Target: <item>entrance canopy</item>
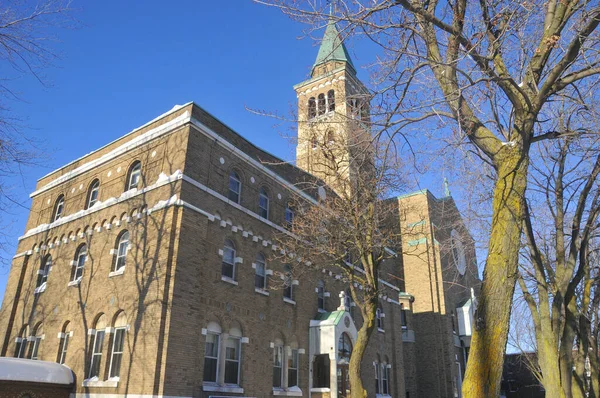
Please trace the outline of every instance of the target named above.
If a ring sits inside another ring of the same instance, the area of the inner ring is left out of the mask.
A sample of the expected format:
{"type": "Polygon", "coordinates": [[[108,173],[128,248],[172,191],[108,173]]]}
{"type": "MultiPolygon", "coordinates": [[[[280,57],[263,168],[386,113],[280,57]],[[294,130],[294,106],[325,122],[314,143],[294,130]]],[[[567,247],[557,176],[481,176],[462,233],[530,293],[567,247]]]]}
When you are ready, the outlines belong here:
{"type": "Polygon", "coordinates": [[[72,385],[74,382],[74,376],[71,369],[58,363],[18,358],[12,358],[0,357],[0,380],[5,381],[12,381],[53,384],[66,385],[72,385]]]}

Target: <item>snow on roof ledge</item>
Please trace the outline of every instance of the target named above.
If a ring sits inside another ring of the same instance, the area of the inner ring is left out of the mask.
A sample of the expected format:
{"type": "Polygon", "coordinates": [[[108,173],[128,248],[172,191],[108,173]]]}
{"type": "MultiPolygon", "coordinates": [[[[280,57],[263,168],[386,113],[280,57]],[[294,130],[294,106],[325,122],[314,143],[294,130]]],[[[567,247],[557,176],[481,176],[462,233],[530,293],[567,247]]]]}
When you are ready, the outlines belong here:
{"type": "Polygon", "coordinates": [[[0,360],[0,381],[7,381],[29,382],[55,384],[68,385],[74,384],[74,377],[71,369],[63,365],[52,362],[14,358],[8,358],[2,357],[0,360]]]}

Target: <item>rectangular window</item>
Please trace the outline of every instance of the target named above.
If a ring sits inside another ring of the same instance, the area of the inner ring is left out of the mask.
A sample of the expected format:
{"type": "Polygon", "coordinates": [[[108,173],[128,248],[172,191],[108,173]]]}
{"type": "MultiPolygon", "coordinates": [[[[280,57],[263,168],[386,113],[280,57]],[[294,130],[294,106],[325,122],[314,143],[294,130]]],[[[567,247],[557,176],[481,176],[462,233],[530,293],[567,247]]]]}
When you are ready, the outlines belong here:
{"type": "Polygon", "coordinates": [[[274,350],[273,369],[273,388],[281,388],[283,383],[282,384],[282,380],[283,372],[282,374],[283,366],[283,346],[276,346],[274,350]]]}
{"type": "Polygon", "coordinates": [[[330,363],[329,354],[323,355],[317,355],[314,360],[313,367],[313,383],[315,388],[330,388],[330,363]]]}
{"type": "Polygon", "coordinates": [[[261,194],[259,197],[259,203],[260,213],[259,211],[260,216],[266,219],[270,218],[269,217],[269,198],[265,195],[261,194]]]}
{"type": "Polygon", "coordinates": [[[35,337],[35,341],[34,339],[32,350],[31,357],[32,360],[38,360],[39,349],[42,339],[41,337],[35,337]]]}
{"type": "Polygon", "coordinates": [[[265,290],[266,288],[266,277],[265,264],[260,262],[256,262],[255,281],[255,287],[259,289],[265,290]]]}
{"type": "Polygon", "coordinates": [[[298,350],[293,349],[289,358],[288,359],[288,387],[294,387],[298,386],[298,365],[299,361],[298,350]]]}
{"type": "Polygon", "coordinates": [[[229,278],[234,279],[235,275],[234,268],[235,268],[234,264],[235,258],[235,250],[227,245],[224,246],[223,252],[222,271],[222,275],[229,278]]]}
{"type": "Polygon", "coordinates": [[[128,239],[129,234],[127,233],[120,241],[118,247],[117,255],[115,263],[115,267],[114,271],[118,271],[126,265],[127,254],[129,243],[129,237],[128,239]]]}
{"type": "Polygon", "coordinates": [[[225,384],[239,385],[239,374],[240,356],[241,340],[238,338],[231,337],[226,340],[225,346],[225,384]]]}
{"type": "Polygon", "coordinates": [[[100,377],[100,368],[102,356],[104,338],[105,336],[105,330],[96,330],[95,335],[93,341],[92,353],[91,357],[89,378],[100,377]]]}
{"type": "Polygon", "coordinates": [[[287,207],[285,211],[285,217],[286,225],[289,229],[290,228],[293,226],[294,214],[293,210],[291,208],[287,207]]]}
{"type": "Polygon", "coordinates": [[[389,370],[386,364],[382,365],[382,394],[387,395],[389,395],[389,384],[388,386],[389,370]]]}
{"type": "Polygon", "coordinates": [[[70,333],[68,331],[61,340],[60,345],[60,349],[59,362],[60,364],[64,364],[66,360],[66,356],[70,337],[70,333]]]}
{"type": "Polygon", "coordinates": [[[120,369],[123,355],[124,347],[124,343],[126,328],[122,327],[115,330],[112,352],[111,357],[111,361],[109,375],[110,378],[118,378],[120,374],[120,369]]]}
{"type": "Polygon", "coordinates": [[[380,382],[381,378],[380,373],[380,365],[381,364],[377,363],[375,365],[375,380],[376,394],[380,394],[381,392],[381,387],[380,382]]]}
{"type": "Polygon", "coordinates": [[[241,185],[240,181],[236,177],[232,175],[229,180],[229,192],[228,197],[232,202],[239,203],[240,199],[240,193],[241,185]]]}
{"type": "Polygon", "coordinates": [[[400,316],[401,314],[401,325],[403,329],[407,329],[408,328],[407,321],[407,312],[405,309],[401,309],[400,316]]]}
{"type": "Polygon", "coordinates": [[[17,342],[15,350],[15,357],[18,358],[25,358],[26,356],[28,346],[28,342],[26,338],[25,338],[18,342],[17,342]]]}
{"type": "Polygon", "coordinates": [[[220,336],[211,332],[206,335],[205,351],[204,370],[204,382],[210,382],[215,383],[217,382],[218,368],[218,357],[220,336]]]}

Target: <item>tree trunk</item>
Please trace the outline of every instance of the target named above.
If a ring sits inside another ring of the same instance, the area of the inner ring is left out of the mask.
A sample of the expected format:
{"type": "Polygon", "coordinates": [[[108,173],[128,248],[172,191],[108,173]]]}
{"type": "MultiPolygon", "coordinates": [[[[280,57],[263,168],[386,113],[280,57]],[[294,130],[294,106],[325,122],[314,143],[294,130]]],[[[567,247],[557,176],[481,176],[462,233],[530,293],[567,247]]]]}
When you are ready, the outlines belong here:
{"type": "Polygon", "coordinates": [[[366,316],[362,325],[358,332],[358,336],[353,348],[349,366],[349,375],[351,390],[351,398],[367,398],[367,392],[364,387],[361,376],[361,366],[368,344],[370,337],[376,326],[376,319],[377,303],[370,301],[366,303],[366,316]]]}
{"type": "Polygon", "coordinates": [[[524,199],[527,181],[528,158],[524,149],[515,147],[511,148],[503,147],[505,153],[497,155],[496,160],[498,178],[494,187],[493,215],[488,254],[478,307],[475,316],[475,326],[465,380],[463,384],[463,397],[468,398],[490,398],[499,396],[504,361],[505,349],[507,343],[513,294],[515,288],[524,210],[524,199]]]}
{"type": "Polygon", "coordinates": [[[566,398],[570,396],[565,391],[561,384],[561,374],[559,366],[559,355],[557,349],[557,344],[555,340],[552,336],[552,332],[550,328],[547,328],[548,332],[545,336],[543,331],[536,333],[536,337],[538,348],[538,364],[540,368],[542,376],[541,382],[546,391],[546,398],[566,398]]]}

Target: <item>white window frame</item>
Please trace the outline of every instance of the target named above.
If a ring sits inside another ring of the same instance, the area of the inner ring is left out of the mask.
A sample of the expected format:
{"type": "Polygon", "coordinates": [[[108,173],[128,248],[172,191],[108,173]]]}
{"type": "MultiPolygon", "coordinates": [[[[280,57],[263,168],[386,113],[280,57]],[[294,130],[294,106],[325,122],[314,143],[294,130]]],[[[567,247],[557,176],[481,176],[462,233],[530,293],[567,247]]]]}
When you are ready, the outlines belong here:
{"type": "Polygon", "coordinates": [[[268,195],[266,190],[262,187],[259,192],[259,210],[260,216],[266,219],[269,219],[270,211],[270,199],[268,195]]]}
{"type": "Polygon", "coordinates": [[[376,319],[377,323],[378,331],[383,332],[385,329],[384,319],[385,317],[382,309],[380,308],[378,308],[376,314],[376,319]]]}
{"type": "Polygon", "coordinates": [[[119,327],[114,329],[112,349],[111,350],[111,355],[109,369],[109,378],[112,379],[120,378],[120,374],[125,345],[125,341],[127,330],[127,326],[119,327]],[[118,371],[116,375],[112,375],[113,371],[114,360],[116,355],[120,355],[120,360],[119,367],[118,371]],[[122,346],[121,351],[116,351],[117,339],[119,332],[123,333],[122,334],[122,346]]]}
{"type": "Polygon", "coordinates": [[[125,231],[121,233],[117,246],[113,268],[113,272],[117,272],[125,268],[126,264],[127,256],[128,250],[129,252],[130,235],[129,231],[125,231]],[[119,266],[119,262],[122,260],[121,266],[119,266]]]}
{"type": "Polygon", "coordinates": [[[71,332],[65,332],[61,339],[60,343],[60,347],[59,364],[64,364],[66,361],[66,357],[68,348],[69,340],[71,336],[71,332]]]}
{"type": "Polygon", "coordinates": [[[99,330],[94,330],[94,336],[91,355],[90,360],[90,364],[88,378],[89,379],[96,377],[100,378],[101,374],[101,364],[103,353],[103,349],[105,336],[105,332],[104,328],[99,330]],[[100,347],[100,351],[98,352],[96,351],[96,347],[98,340],[98,336],[100,333],[102,336],[102,343],[100,347]],[[95,361],[99,361],[98,371],[98,375],[91,375],[94,368],[95,361]]]}
{"type": "Polygon", "coordinates": [[[229,176],[228,185],[228,199],[234,202],[235,203],[240,204],[241,200],[241,195],[242,187],[241,178],[237,172],[233,171],[232,171],[229,176]],[[232,179],[236,184],[237,182],[237,191],[233,190],[232,187],[232,179]],[[237,195],[237,201],[231,199],[231,193],[237,195]]]}
{"type": "Polygon", "coordinates": [[[41,343],[43,339],[42,336],[35,336],[33,340],[33,344],[31,353],[31,357],[30,359],[34,360],[38,360],[39,358],[39,350],[41,343]]]}
{"type": "Polygon", "coordinates": [[[381,374],[381,369],[379,361],[374,363],[375,371],[376,391],[377,396],[382,394],[381,374]]]}
{"type": "MultiPolygon", "coordinates": [[[[284,383],[284,365],[285,361],[284,354],[284,345],[275,345],[273,352],[273,373],[277,367],[280,371],[280,375],[279,386],[273,385],[273,389],[279,390],[283,390],[285,388],[284,383]],[[278,353],[280,353],[280,357],[281,361],[280,366],[276,366],[276,362],[278,353]]],[[[272,379],[272,381],[275,381],[274,373],[272,379]]]]}
{"type": "Polygon", "coordinates": [[[299,387],[300,382],[299,379],[299,363],[300,359],[299,354],[299,350],[297,349],[291,349],[290,351],[290,355],[287,362],[288,363],[287,367],[288,377],[288,384],[287,388],[299,387]],[[292,371],[296,373],[296,383],[295,385],[291,385],[290,381],[291,379],[289,374],[291,370],[292,371]],[[294,368],[290,366],[290,360],[293,364],[294,358],[296,363],[296,367],[294,368]]]}
{"type": "Polygon", "coordinates": [[[38,280],[36,284],[36,290],[41,288],[41,287],[47,283],[49,271],[51,266],[52,266],[52,257],[51,255],[47,255],[43,260],[43,262],[42,266],[39,271],[42,273],[38,274],[41,276],[38,280]]]}
{"type": "Polygon", "coordinates": [[[72,282],[74,282],[82,278],[85,265],[87,261],[87,257],[88,249],[87,245],[82,245],[78,249],[74,265],[75,269],[74,268],[72,282]],[[81,275],[78,276],[79,270],[81,270],[81,275]],[[83,261],[82,259],[83,256],[83,261]]]}
{"type": "Polygon", "coordinates": [[[94,181],[90,187],[89,191],[86,205],[86,209],[88,209],[94,206],[98,201],[100,184],[99,180],[94,180],[94,181]]]}
{"type": "Polygon", "coordinates": [[[62,217],[62,216],[64,212],[64,208],[65,200],[64,195],[61,195],[58,199],[55,205],[53,217],[52,221],[55,222],[62,217]]]}
{"type": "Polygon", "coordinates": [[[236,258],[237,252],[234,244],[230,239],[226,239],[223,246],[222,266],[221,273],[222,277],[228,278],[235,281],[236,277],[236,258]],[[232,271],[232,276],[225,275],[223,268],[224,263],[231,267],[232,271]],[[232,252],[231,258],[231,262],[226,261],[227,255],[228,250],[232,252]]]}
{"type": "Polygon", "coordinates": [[[138,188],[141,177],[141,162],[138,161],[134,163],[129,172],[126,191],[127,191],[138,188]]]}
{"type": "Polygon", "coordinates": [[[215,357],[211,356],[207,356],[206,350],[206,346],[207,342],[205,340],[205,345],[204,366],[205,368],[206,358],[216,361],[216,366],[215,381],[210,381],[204,380],[204,373],[203,376],[203,383],[210,383],[214,384],[218,383],[220,374],[219,371],[219,363],[220,363],[219,359],[221,340],[221,334],[213,332],[207,332],[206,336],[210,335],[215,336],[216,340],[216,350],[217,356],[215,357]]]}
{"type": "Polygon", "coordinates": [[[267,267],[266,262],[263,255],[259,254],[256,259],[255,268],[255,288],[262,290],[266,290],[267,288],[267,267]],[[256,286],[257,278],[257,277],[261,277],[262,281],[262,286],[256,286]],[[261,269],[262,267],[262,274],[259,274],[259,269],[261,269]]]}
{"type": "Polygon", "coordinates": [[[386,363],[382,363],[384,364],[381,364],[381,386],[380,390],[382,395],[387,396],[389,396],[389,371],[388,367],[386,363]]]}
{"type": "Polygon", "coordinates": [[[227,386],[240,386],[241,364],[241,353],[242,345],[241,338],[233,336],[229,336],[227,340],[235,341],[237,345],[236,351],[237,355],[237,359],[228,359],[226,351],[227,349],[227,341],[225,343],[224,357],[223,359],[224,363],[225,377],[227,376],[227,366],[228,362],[237,363],[237,372],[236,383],[228,383],[225,379],[224,384],[227,386]]]}
{"type": "Polygon", "coordinates": [[[20,341],[17,342],[18,346],[16,350],[15,349],[16,354],[16,358],[26,358],[27,353],[28,343],[29,343],[27,337],[19,337],[20,341]]]}

